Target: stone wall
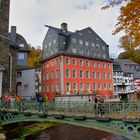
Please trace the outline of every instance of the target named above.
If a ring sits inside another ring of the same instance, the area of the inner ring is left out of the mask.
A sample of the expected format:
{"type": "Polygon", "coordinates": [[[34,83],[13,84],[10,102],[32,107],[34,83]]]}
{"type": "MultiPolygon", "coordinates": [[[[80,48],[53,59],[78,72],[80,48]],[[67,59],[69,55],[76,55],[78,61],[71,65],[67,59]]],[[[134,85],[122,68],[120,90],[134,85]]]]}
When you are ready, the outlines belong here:
{"type": "Polygon", "coordinates": [[[1,0],[0,7],[0,65],[4,66],[5,70],[3,72],[3,78],[2,87],[3,85],[2,90],[3,92],[8,89],[9,89],[9,45],[8,34],[9,18],[9,12],[10,0],[1,0]]]}

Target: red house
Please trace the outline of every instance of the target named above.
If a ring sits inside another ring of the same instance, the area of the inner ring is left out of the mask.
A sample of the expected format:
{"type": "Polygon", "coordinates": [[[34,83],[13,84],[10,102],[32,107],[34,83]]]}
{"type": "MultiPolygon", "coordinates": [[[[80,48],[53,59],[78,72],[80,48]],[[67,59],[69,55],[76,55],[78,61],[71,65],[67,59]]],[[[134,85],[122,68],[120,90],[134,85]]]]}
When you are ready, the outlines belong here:
{"type": "Polygon", "coordinates": [[[112,62],[109,57],[109,46],[89,27],[85,29],[79,31],[73,32],[68,31],[66,23],[62,23],[60,29],[54,27],[48,26],[49,28],[47,33],[43,42],[43,49],[42,72],[42,93],[47,95],[51,101],[57,95],[64,95],[83,94],[81,95],[88,94],[99,94],[104,97],[108,97],[113,96],[113,77],[112,73],[113,71],[112,62]]]}

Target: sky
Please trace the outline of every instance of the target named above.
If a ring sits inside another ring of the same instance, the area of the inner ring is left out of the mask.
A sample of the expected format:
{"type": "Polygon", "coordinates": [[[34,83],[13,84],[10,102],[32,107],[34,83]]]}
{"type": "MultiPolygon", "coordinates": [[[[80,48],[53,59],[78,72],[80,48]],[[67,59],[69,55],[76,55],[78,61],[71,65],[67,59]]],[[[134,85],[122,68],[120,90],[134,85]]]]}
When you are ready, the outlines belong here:
{"type": "Polygon", "coordinates": [[[112,36],[112,32],[115,28],[114,27],[117,22],[117,18],[119,15],[119,7],[117,7],[105,10],[101,10],[101,7],[105,5],[107,1],[111,1],[109,0],[11,0],[10,11],[10,22],[9,26],[17,26],[17,33],[21,34],[26,40],[28,44],[29,43],[33,46],[37,48],[37,46],[41,46],[42,48],[42,43],[48,29],[43,25],[48,25],[60,28],[61,23],[66,22],[68,25],[68,30],[75,32],[76,30],[80,30],[85,28],[90,27],[110,46],[109,48],[110,54],[114,54],[114,56],[117,56],[120,52],[124,51],[118,47],[119,43],[119,38],[124,35],[123,34],[122,32],[114,36],[112,36]]]}

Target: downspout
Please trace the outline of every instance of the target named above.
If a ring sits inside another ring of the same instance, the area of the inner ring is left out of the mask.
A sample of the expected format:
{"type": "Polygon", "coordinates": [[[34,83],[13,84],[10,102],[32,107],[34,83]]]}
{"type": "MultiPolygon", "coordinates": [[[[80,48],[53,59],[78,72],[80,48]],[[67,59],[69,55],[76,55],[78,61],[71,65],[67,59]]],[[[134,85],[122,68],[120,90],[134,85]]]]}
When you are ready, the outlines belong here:
{"type": "Polygon", "coordinates": [[[11,93],[12,89],[12,57],[10,53],[9,52],[10,62],[10,83],[9,90],[11,93]]]}
{"type": "Polygon", "coordinates": [[[3,71],[1,69],[1,74],[0,72],[1,76],[0,81],[1,85],[0,98],[2,97],[2,85],[3,75],[3,71]]]}

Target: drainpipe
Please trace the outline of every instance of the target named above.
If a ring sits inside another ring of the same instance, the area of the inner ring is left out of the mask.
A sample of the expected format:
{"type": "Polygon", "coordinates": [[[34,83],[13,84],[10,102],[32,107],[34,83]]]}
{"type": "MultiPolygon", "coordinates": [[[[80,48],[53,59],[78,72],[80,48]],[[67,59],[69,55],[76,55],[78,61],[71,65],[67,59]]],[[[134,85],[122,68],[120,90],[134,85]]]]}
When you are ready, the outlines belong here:
{"type": "Polygon", "coordinates": [[[3,74],[3,70],[1,70],[0,75],[1,73],[0,81],[1,85],[0,98],[2,97],[2,84],[3,74]]]}
{"type": "Polygon", "coordinates": [[[9,52],[10,62],[10,83],[9,90],[11,93],[12,89],[12,57],[10,53],[9,52]]]}

